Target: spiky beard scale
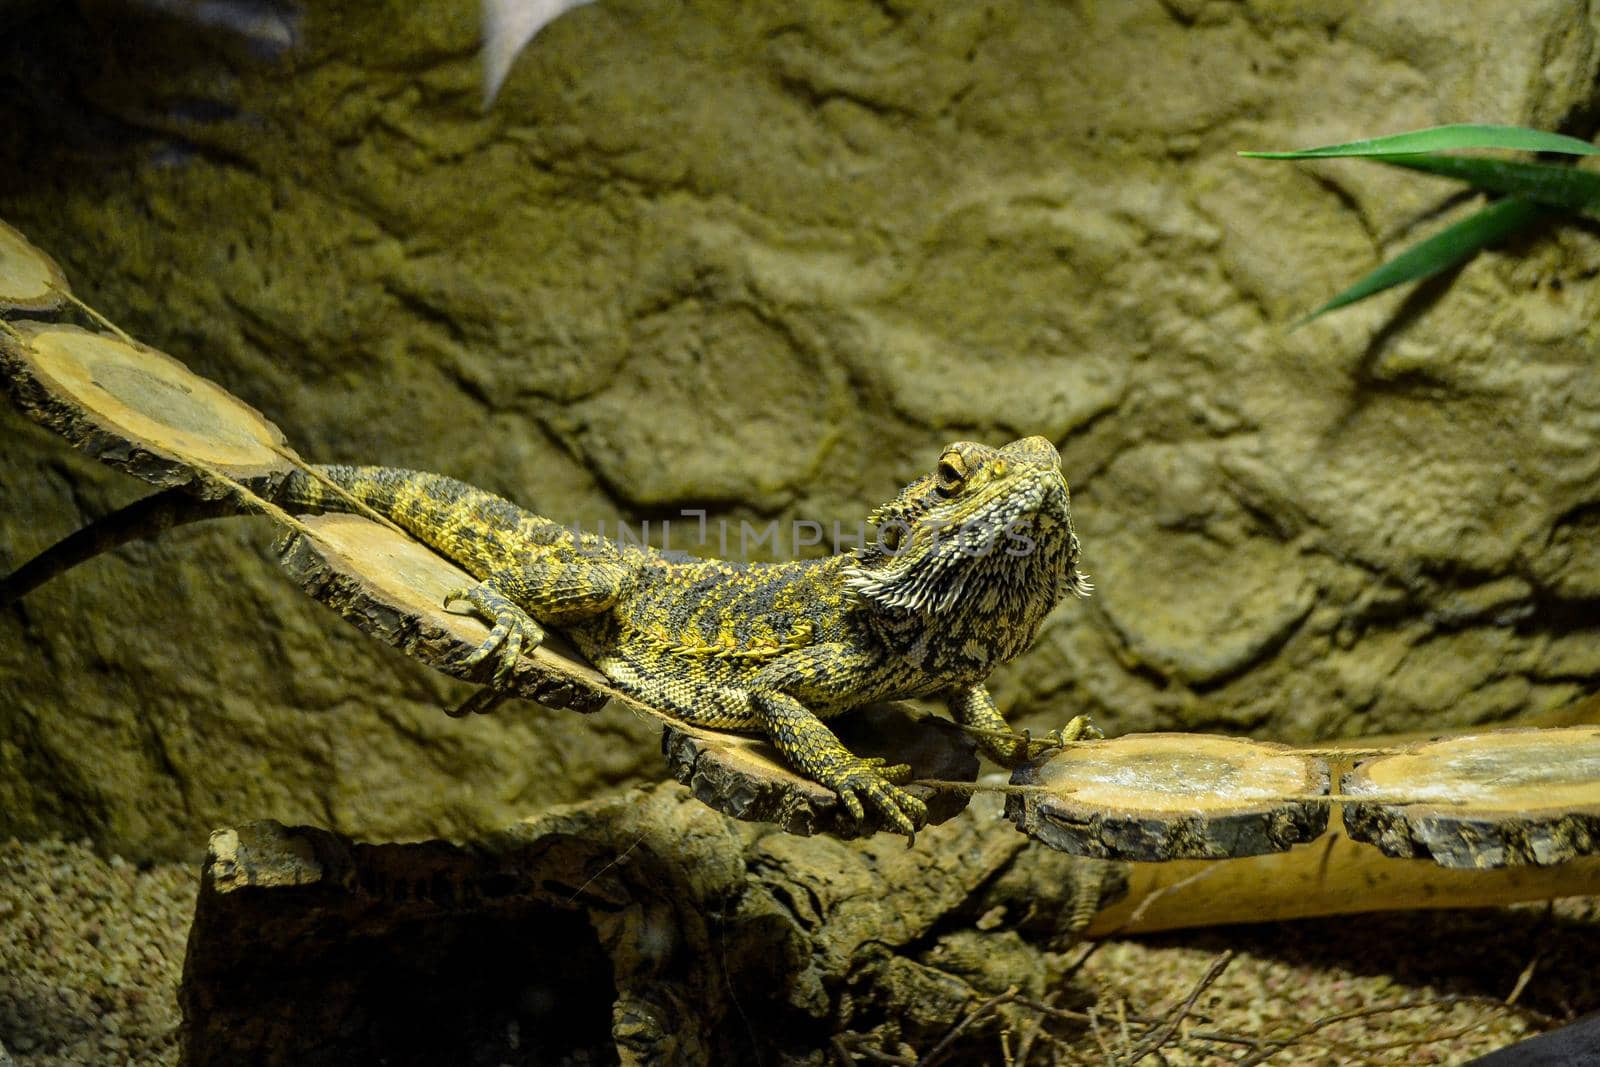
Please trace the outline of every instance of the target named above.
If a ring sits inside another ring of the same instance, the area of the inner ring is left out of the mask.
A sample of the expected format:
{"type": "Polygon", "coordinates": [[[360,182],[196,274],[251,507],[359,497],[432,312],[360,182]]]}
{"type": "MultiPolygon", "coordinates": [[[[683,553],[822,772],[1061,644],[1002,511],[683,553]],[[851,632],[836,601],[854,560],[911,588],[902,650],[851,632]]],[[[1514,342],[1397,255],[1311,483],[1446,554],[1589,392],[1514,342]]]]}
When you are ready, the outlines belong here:
{"type": "Polygon", "coordinates": [[[1078,544],[1070,525],[1064,482],[1043,476],[998,498],[966,519],[959,528],[940,530],[934,543],[936,517],[925,515],[911,522],[898,556],[875,544],[861,551],[846,578],[847,587],[860,596],[881,639],[915,665],[959,677],[984,675],[996,663],[1011,659],[1031,645],[1045,616],[1068,593],[1086,597],[1093,588],[1087,577],[1077,572],[1078,544]],[[1022,543],[1020,537],[1033,541],[1028,552],[1007,551],[1022,543]],[[938,627],[926,626],[932,616],[938,616],[938,627]],[[982,555],[971,551],[988,542],[982,555]]]}

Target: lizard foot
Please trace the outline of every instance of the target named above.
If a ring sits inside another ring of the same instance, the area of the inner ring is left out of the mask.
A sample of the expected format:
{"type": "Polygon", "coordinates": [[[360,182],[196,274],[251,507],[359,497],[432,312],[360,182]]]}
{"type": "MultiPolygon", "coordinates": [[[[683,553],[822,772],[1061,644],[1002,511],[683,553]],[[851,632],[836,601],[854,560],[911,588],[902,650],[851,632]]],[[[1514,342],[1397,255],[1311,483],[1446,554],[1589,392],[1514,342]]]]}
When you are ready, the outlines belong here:
{"type": "Polygon", "coordinates": [[[443,599],[446,607],[457,601],[464,601],[470,605],[474,613],[493,627],[490,634],[461,664],[469,669],[493,655],[498,658],[493,677],[494,687],[505,688],[509,683],[512,670],[520,654],[538,647],[544,637],[544,629],[522,608],[483,582],[475,586],[452,591],[443,599]]]}
{"type": "Polygon", "coordinates": [[[906,764],[887,765],[883,759],[875,757],[865,759],[853,757],[823,779],[822,783],[836,792],[851,815],[858,823],[865,819],[863,800],[872,805],[895,830],[911,838],[928,821],[925,803],[897,785],[910,777],[911,769],[906,764]]]}
{"type": "Polygon", "coordinates": [[[1093,722],[1089,716],[1080,714],[1076,716],[1061,729],[1052,733],[1053,738],[1063,744],[1083,740],[1099,740],[1104,739],[1105,735],[1093,722]]]}

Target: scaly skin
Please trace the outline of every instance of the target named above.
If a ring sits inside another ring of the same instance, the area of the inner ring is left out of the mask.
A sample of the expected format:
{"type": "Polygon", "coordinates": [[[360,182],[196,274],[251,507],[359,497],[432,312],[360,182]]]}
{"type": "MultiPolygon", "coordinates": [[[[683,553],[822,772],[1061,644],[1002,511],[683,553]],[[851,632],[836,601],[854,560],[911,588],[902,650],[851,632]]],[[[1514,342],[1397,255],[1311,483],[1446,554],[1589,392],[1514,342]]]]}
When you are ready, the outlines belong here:
{"type": "MultiPolygon", "coordinates": [[[[868,803],[900,832],[911,836],[927,819],[923,803],[901,787],[910,770],[853,756],[821,720],[876,700],[943,694],[958,722],[1004,734],[1006,727],[983,683],[992,668],[1029,648],[1045,616],[1067,593],[1086,594],[1058,452],[1047,440],[1033,436],[998,449],[963,441],[944,449],[935,472],[917,479],[870,517],[876,540],[852,553],[811,561],[746,565],[718,560],[669,561],[653,550],[579,534],[486,492],[442,476],[378,467],[323,467],[320,473],[479,579],[478,585],[453,594],[495,627],[472,661],[498,656],[497,677],[542,639],[545,626],[560,630],[617,686],[691,724],[763,732],[797,771],[834,790],[858,821],[868,803]]],[[[349,502],[304,473],[288,481],[279,502],[298,510],[349,510],[349,502]]],[[[996,737],[984,745],[1001,762],[1013,762],[1021,748],[996,737]]],[[[1085,733],[1086,719],[1068,728],[1085,733]]]]}

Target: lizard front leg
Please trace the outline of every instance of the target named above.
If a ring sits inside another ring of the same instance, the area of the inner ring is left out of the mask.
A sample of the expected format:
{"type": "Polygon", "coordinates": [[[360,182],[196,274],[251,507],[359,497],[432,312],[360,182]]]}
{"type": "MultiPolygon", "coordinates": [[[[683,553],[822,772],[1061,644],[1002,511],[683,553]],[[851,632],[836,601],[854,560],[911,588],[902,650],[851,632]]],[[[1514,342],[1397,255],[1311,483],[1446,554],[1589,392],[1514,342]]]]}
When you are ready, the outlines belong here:
{"type": "MultiPolygon", "coordinates": [[[[948,706],[953,718],[962,725],[988,732],[979,736],[979,745],[989,757],[1004,766],[1013,766],[1029,758],[1027,737],[1013,731],[999,712],[985,685],[979,684],[953,690],[948,694],[948,706]]],[[[1071,741],[1096,738],[1104,736],[1085,714],[1073,718],[1053,739],[1061,741],[1071,741]]]]}
{"type": "Polygon", "coordinates": [[[858,822],[865,817],[864,802],[873,806],[897,831],[911,838],[927,821],[925,803],[899,786],[911,775],[908,764],[887,765],[883,759],[855,757],[803,702],[803,697],[832,705],[848,701],[869,662],[843,644],[827,644],[790,652],[763,670],[750,690],[750,703],[763,729],[787,761],[802,774],[835,791],[846,808],[858,822]]]}

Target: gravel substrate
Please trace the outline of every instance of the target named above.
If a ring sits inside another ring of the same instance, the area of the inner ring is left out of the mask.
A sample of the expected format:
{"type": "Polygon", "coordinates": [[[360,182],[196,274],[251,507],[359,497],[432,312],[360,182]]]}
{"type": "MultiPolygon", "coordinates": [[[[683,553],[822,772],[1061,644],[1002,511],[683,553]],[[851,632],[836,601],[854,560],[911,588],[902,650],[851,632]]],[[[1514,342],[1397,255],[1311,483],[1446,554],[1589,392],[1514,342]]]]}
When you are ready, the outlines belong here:
{"type": "Polygon", "coordinates": [[[0,843],[0,1040],[20,1067],[68,1065],[177,1064],[177,995],[187,930],[194,909],[199,865],[167,864],[145,867],[96,855],[87,843],[21,842],[0,843]]]}
{"type": "MultiPolygon", "coordinates": [[[[1094,993],[1105,1049],[1090,1039],[1054,1047],[1061,1063],[1101,1064],[1122,1044],[1118,1016],[1162,1016],[1173,1008],[1226,949],[1236,954],[1219,978],[1197,1001],[1187,1023],[1190,1032],[1235,1035],[1233,1044],[1178,1038],[1161,1051],[1166,1065],[1231,1063],[1272,1046],[1248,1043],[1298,1029],[1339,1012],[1366,1012],[1325,1028],[1268,1061],[1273,1065],[1457,1064],[1600,1005],[1600,897],[1481,912],[1403,913],[1210,930],[1104,943],[1093,951],[1079,973],[1077,988],[1094,993]],[[1526,972],[1514,1009],[1503,1004],[1526,972]]],[[[97,855],[86,843],[12,841],[0,847],[0,1066],[8,1048],[18,1067],[66,1065],[176,1064],[177,990],[197,882],[197,865],[167,864],[142,867],[97,855]]],[[[998,1047],[993,1063],[1006,1063],[998,1047]]]]}
{"type": "MultiPolygon", "coordinates": [[[[1600,1007],[1600,901],[1599,897],[1476,911],[1387,913],[1256,926],[1239,926],[1104,943],[1095,950],[1079,973],[1109,1020],[1103,1036],[1111,1049],[1119,1046],[1116,1018],[1120,1009],[1130,1015],[1163,1016],[1192,989],[1212,962],[1228,949],[1236,954],[1220,977],[1196,1002],[1190,1028],[1252,1039],[1282,1036],[1346,1012],[1354,1017],[1322,1027],[1266,1062],[1278,1067],[1360,1064],[1457,1065],[1600,1007]],[[1516,992],[1515,1006],[1504,1004],[1516,992]]],[[[1162,1050],[1167,1065],[1233,1063],[1257,1051],[1250,1046],[1193,1040],[1162,1050]]],[[[1094,1054],[1062,1061],[1102,1064],[1107,1062],[1097,1045],[1094,1054]]]]}

